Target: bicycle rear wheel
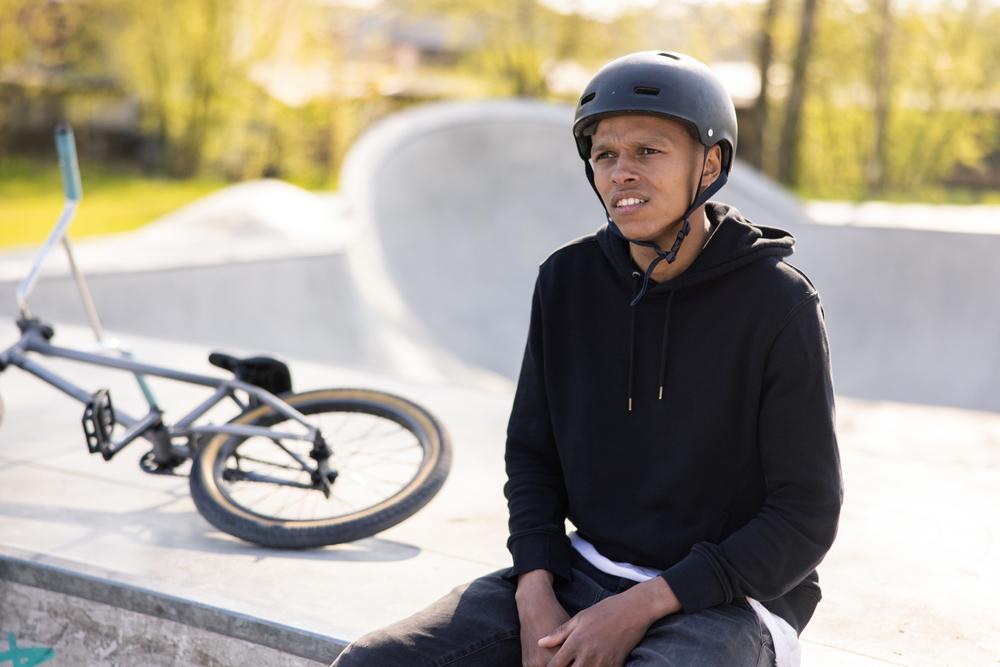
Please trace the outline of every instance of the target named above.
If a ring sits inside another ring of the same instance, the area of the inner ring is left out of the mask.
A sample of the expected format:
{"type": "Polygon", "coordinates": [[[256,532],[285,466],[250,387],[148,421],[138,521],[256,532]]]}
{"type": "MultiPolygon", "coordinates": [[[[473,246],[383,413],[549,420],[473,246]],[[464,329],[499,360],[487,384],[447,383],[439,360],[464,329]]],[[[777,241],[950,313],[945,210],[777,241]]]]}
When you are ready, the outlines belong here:
{"type": "MultiPolygon", "coordinates": [[[[337,474],[328,499],[312,482],[309,471],[311,443],[292,439],[274,440],[257,436],[215,435],[200,448],[190,475],[191,495],[200,513],[214,526],[237,537],[269,547],[308,548],[351,541],[372,535],[408,518],[429,502],[442,486],[450,469],[451,449],[445,430],[429,412],[412,402],[385,392],[360,389],[325,389],[281,397],[319,427],[333,453],[328,462],[337,474]]],[[[288,431],[298,423],[264,405],[248,410],[229,423],[270,427],[288,431]]]]}

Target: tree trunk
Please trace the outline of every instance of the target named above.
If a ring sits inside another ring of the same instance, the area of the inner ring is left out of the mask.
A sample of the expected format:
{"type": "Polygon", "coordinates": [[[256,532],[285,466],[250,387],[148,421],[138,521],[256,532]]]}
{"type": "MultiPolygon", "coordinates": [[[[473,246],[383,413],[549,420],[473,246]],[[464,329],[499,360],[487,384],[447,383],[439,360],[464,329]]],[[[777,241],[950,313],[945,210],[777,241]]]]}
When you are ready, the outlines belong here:
{"type": "Polygon", "coordinates": [[[778,177],[781,182],[793,186],[798,181],[798,163],[801,128],[801,117],[806,93],[808,64],[810,60],[819,0],[803,0],[800,32],[793,67],[793,74],[785,112],[778,157],[778,177]]]}
{"type": "Polygon", "coordinates": [[[886,157],[887,127],[890,103],[891,87],[889,75],[893,26],[891,0],[875,0],[878,13],[878,27],[876,31],[873,56],[874,128],[872,154],[868,162],[866,172],[868,195],[882,194],[885,190],[887,177],[886,171],[887,163],[886,157]]]}
{"type": "Polygon", "coordinates": [[[746,148],[741,151],[743,159],[759,169],[764,169],[765,143],[767,133],[769,72],[773,55],[773,38],[774,24],[781,6],[781,0],[768,0],[762,13],[757,48],[757,65],[760,77],[760,90],[751,113],[748,130],[745,134],[746,140],[741,142],[746,148]]]}

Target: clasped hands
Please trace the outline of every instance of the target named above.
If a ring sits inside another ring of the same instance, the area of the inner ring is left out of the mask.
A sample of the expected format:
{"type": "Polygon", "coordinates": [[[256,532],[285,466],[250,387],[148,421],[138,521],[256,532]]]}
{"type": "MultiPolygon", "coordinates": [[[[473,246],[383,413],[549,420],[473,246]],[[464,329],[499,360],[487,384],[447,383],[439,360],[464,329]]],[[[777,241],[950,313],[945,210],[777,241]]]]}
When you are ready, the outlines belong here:
{"type": "Polygon", "coordinates": [[[667,583],[660,577],[636,585],[621,593],[610,596],[570,618],[556,598],[551,585],[552,575],[543,570],[525,574],[526,579],[519,583],[517,601],[521,625],[522,664],[526,667],[620,667],[632,649],[639,644],[651,624],[662,617],[680,610],[680,605],[667,583]]]}

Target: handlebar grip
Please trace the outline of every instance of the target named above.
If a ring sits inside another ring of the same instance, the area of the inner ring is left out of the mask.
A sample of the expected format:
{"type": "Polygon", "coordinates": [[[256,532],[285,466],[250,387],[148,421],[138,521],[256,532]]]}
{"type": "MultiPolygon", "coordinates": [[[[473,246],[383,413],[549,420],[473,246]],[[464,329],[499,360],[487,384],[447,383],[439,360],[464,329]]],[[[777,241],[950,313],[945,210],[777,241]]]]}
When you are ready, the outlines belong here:
{"type": "Polygon", "coordinates": [[[77,201],[82,198],[82,188],[77,158],[74,135],[70,125],[61,122],[55,129],[55,140],[66,199],[77,201]]]}

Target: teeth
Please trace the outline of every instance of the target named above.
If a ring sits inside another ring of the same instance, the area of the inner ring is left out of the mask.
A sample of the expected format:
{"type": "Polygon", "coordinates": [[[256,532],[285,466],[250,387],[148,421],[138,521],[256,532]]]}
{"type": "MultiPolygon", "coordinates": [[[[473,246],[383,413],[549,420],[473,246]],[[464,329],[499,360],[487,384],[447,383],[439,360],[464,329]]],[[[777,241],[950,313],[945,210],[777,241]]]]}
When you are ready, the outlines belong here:
{"type": "Polygon", "coordinates": [[[645,201],[637,198],[627,198],[625,199],[619,200],[616,204],[617,207],[631,206],[641,204],[645,201]]]}

